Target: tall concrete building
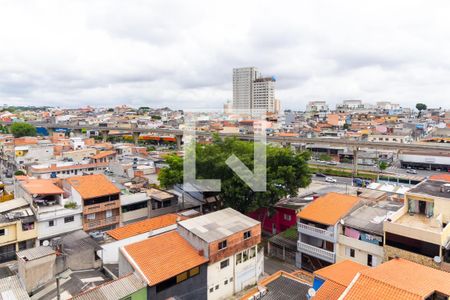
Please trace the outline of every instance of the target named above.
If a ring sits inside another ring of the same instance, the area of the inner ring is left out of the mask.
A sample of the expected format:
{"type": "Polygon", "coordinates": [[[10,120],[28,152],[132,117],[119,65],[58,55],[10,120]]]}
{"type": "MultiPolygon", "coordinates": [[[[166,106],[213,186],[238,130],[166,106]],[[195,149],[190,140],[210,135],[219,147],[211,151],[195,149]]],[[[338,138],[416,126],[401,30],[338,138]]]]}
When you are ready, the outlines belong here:
{"type": "Polygon", "coordinates": [[[275,78],[271,77],[262,77],[260,72],[254,67],[246,67],[244,68],[237,68],[233,69],[233,102],[232,107],[236,112],[255,113],[275,112],[276,108],[275,91],[275,78]]]}

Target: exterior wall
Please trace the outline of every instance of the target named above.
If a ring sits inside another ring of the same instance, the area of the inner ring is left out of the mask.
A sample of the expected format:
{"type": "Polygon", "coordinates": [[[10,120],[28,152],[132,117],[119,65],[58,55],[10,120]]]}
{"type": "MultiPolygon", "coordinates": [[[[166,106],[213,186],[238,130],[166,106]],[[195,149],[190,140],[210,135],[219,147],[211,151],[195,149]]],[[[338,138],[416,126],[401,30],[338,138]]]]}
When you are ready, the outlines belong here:
{"type": "Polygon", "coordinates": [[[74,162],[78,162],[83,160],[83,158],[92,156],[96,154],[96,150],[94,149],[81,149],[83,150],[69,151],[62,152],[62,158],[69,158],[73,160],[74,162]]]}
{"type": "Polygon", "coordinates": [[[119,267],[119,277],[125,276],[126,275],[132,272],[134,272],[134,269],[127,259],[125,254],[120,250],[118,256],[119,254],[119,259],[118,263],[119,267]]]}
{"type": "MultiPolygon", "coordinates": [[[[261,266],[259,265],[264,262],[257,256],[263,255],[263,252],[258,253],[256,245],[255,248],[255,257],[251,258],[244,262],[235,265],[235,278],[234,283],[235,293],[241,291],[247,287],[256,284],[259,278],[260,274],[261,266]]],[[[235,257],[236,260],[236,254],[235,257]]]]}
{"type": "Polygon", "coordinates": [[[148,216],[148,208],[143,208],[141,209],[135,210],[121,213],[121,221],[122,223],[126,223],[132,221],[134,221],[147,218],[148,216]]]}
{"type": "Polygon", "coordinates": [[[227,242],[227,248],[220,250],[218,248],[219,243],[225,239],[219,240],[209,244],[209,256],[208,256],[210,263],[214,263],[239,252],[252,246],[255,246],[261,242],[261,228],[259,224],[249,229],[251,232],[251,237],[245,240],[244,239],[244,232],[249,231],[246,230],[236,233],[226,238],[227,242]]]}
{"type": "Polygon", "coordinates": [[[37,227],[37,236],[39,240],[43,240],[48,238],[57,236],[77,230],[82,229],[82,220],[81,215],[82,214],[78,213],[73,215],[75,221],[67,223],[64,222],[64,218],[72,215],[68,215],[54,218],[49,218],[38,222],[37,227]],[[49,226],[49,221],[53,220],[55,226],[49,226]]]}
{"type": "Polygon", "coordinates": [[[207,300],[207,264],[200,265],[200,270],[199,274],[158,293],[156,293],[156,286],[149,287],[147,297],[148,300],[165,300],[172,297],[176,299],[185,300],[197,299],[200,300],[207,300]]]}
{"type": "Polygon", "coordinates": [[[50,281],[54,279],[55,273],[54,269],[56,256],[57,255],[53,254],[37,259],[29,261],[25,261],[22,259],[18,259],[18,273],[23,285],[24,285],[27,292],[29,293],[35,290],[50,281]]]}
{"type": "Polygon", "coordinates": [[[371,245],[370,243],[365,242],[354,239],[341,235],[339,237],[339,244],[337,245],[336,256],[336,262],[344,260],[351,260],[360,264],[367,265],[368,261],[368,254],[372,255],[372,266],[376,266],[380,264],[384,261],[384,250],[382,246],[371,245]],[[346,248],[350,248],[355,249],[355,257],[348,256],[346,253],[346,248]]]}
{"type": "Polygon", "coordinates": [[[235,261],[235,256],[233,255],[223,260],[208,265],[208,274],[207,278],[208,294],[208,299],[226,299],[234,294],[234,283],[235,261]],[[228,260],[226,259],[230,260],[228,266],[222,269],[220,266],[222,261],[228,260]],[[216,285],[219,288],[215,289],[216,285]],[[224,283],[227,282],[227,284],[224,283]]]}
{"type": "Polygon", "coordinates": [[[139,290],[132,294],[128,295],[128,296],[121,299],[119,300],[146,300],[147,298],[147,289],[146,287],[139,290]]]}
{"type": "MultiPolygon", "coordinates": [[[[97,212],[95,212],[95,219],[88,219],[88,214],[84,214],[83,217],[83,230],[87,231],[96,230],[101,230],[105,228],[108,228],[117,226],[120,222],[120,208],[110,210],[112,211],[112,216],[107,218],[106,215],[106,210],[97,212]]],[[[114,202],[119,202],[119,206],[121,204],[118,200],[114,202]]],[[[91,206],[95,206],[97,205],[93,205],[91,206]]]]}
{"type": "Polygon", "coordinates": [[[286,230],[291,227],[295,226],[297,218],[295,210],[286,208],[276,207],[275,212],[272,216],[268,216],[268,208],[261,208],[255,211],[248,214],[248,216],[252,218],[261,222],[262,226],[262,230],[270,234],[277,234],[286,230]]]}
{"type": "Polygon", "coordinates": [[[209,245],[205,241],[201,239],[197,236],[183,227],[182,226],[178,226],[177,228],[177,232],[187,241],[191,244],[191,246],[195,248],[200,251],[203,251],[203,255],[207,258],[209,257],[209,245]]]}
{"type": "Polygon", "coordinates": [[[384,247],[385,253],[385,257],[384,257],[386,261],[390,259],[397,257],[395,256],[402,258],[430,267],[437,268],[435,269],[440,269],[440,265],[434,262],[432,258],[411,252],[400,249],[386,245],[384,247]]]}

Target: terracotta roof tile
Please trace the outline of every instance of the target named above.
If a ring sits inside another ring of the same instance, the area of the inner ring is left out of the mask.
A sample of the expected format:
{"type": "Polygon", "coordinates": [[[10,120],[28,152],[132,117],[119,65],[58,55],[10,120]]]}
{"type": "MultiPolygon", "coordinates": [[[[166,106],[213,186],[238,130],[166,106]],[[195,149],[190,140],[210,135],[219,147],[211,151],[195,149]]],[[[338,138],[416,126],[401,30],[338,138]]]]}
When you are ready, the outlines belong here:
{"type": "Polygon", "coordinates": [[[149,285],[152,286],[202,264],[206,263],[208,260],[195,249],[182,237],[176,231],[172,231],[156,236],[152,237],[140,242],[125,246],[122,251],[126,252],[131,260],[133,265],[137,267],[142,274],[146,279],[149,285]]]}
{"type": "Polygon", "coordinates": [[[314,272],[314,274],[326,280],[330,280],[343,286],[347,287],[353,279],[357,273],[370,267],[348,260],[345,260],[329,266],[318,270],[314,272]]]}
{"type": "Polygon", "coordinates": [[[115,151],[110,150],[108,151],[100,151],[100,152],[96,154],[91,157],[93,159],[98,159],[106,157],[113,155],[117,154],[116,153],[115,151]]]}
{"type": "Polygon", "coordinates": [[[63,194],[64,192],[61,188],[54,184],[54,181],[50,179],[25,179],[20,181],[25,190],[30,194],[45,195],[54,195],[63,194]]]}
{"type": "Polygon", "coordinates": [[[450,182],[450,174],[437,174],[430,176],[429,179],[432,180],[441,181],[445,181],[450,182]]]}
{"type": "Polygon", "coordinates": [[[342,294],[345,290],[347,286],[342,285],[330,280],[326,280],[320,287],[317,291],[315,296],[312,298],[315,300],[337,300],[342,294]]]}
{"type": "Polygon", "coordinates": [[[324,196],[318,198],[305,207],[302,211],[299,212],[297,216],[302,219],[304,219],[323,224],[330,225],[334,225],[352,209],[359,201],[358,197],[354,196],[336,193],[332,192],[334,193],[329,193],[324,196]]]}
{"type": "Polygon", "coordinates": [[[66,179],[69,184],[80,194],[83,199],[87,199],[109,195],[114,194],[120,193],[120,191],[107,177],[102,174],[97,174],[93,175],[78,176],[72,177],[66,179]]]}
{"type": "Polygon", "coordinates": [[[133,223],[111,230],[107,231],[107,234],[117,240],[121,240],[137,235],[176,224],[179,216],[175,214],[168,214],[148,219],[133,223]]]}

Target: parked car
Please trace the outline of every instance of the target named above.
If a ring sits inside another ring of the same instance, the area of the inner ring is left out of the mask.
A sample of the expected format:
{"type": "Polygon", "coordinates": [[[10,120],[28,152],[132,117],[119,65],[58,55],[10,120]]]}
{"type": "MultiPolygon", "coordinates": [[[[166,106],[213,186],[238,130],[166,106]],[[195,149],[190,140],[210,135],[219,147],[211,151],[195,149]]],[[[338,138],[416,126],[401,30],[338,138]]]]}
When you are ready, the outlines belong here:
{"type": "Polygon", "coordinates": [[[316,173],[316,177],[328,177],[324,174],[320,173],[316,173]]]}
{"type": "Polygon", "coordinates": [[[417,171],[414,169],[407,169],[406,173],[413,174],[417,174],[417,171]]]}
{"type": "Polygon", "coordinates": [[[331,177],[327,177],[326,176],[325,181],[331,183],[336,183],[337,181],[337,180],[331,177]]]}

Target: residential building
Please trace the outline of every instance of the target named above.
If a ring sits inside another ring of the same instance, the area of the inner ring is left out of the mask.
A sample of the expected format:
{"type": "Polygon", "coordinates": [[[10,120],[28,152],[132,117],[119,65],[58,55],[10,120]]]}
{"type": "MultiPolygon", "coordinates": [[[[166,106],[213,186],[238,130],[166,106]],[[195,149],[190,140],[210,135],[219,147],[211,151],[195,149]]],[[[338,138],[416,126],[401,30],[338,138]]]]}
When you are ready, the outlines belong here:
{"type": "Polygon", "coordinates": [[[145,281],[147,285],[147,299],[166,299],[170,297],[181,299],[207,299],[207,264],[208,260],[201,252],[196,249],[176,231],[170,231],[121,248],[119,256],[119,276],[123,276],[132,272],[138,273],[145,281]]]}
{"type": "Polygon", "coordinates": [[[428,266],[450,271],[450,185],[447,181],[433,180],[428,179],[409,190],[405,195],[404,206],[384,222],[384,247],[386,260],[396,257],[400,257],[428,266]]]}
{"type": "Polygon", "coordinates": [[[208,259],[207,274],[208,299],[225,299],[242,290],[249,286],[256,284],[263,271],[263,253],[257,248],[261,240],[261,229],[260,222],[254,220],[230,208],[226,208],[221,210],[204,215],[179,222],[177,232],[208,259]]]}
{"type": "Polygon", "coordinates": [[[371,142],[381,142],[396,143],[403,144],[412,143],[413,141],[412,137],[409,135],[369,135],[368,137],[368,141],[371,142]]]}
{"type": "Polygon", "coordinates": [[[29,204],[24,198],[17,198],[15,199],[0,203],[0,262],[4,262],[16,259],[16,252],[22,250],[34,247],[36,243],[37,233],[37,229],[35,217],[33,211],[30,209],[29,204]]]}
{"type": "Polygon", "coordinates": [[[31,166],[28,170],[28,174],[33,177],[45,179],[54,178],[66,178],[72,176],[87,174],[98,174],[104,172],[108,166],[107,162],[94,163],[89,161],[75,162],[61,161],[53,162],[36,165],[31,166]]]}
{"type": "MultiPolygon", "coordinates": [[[[384,261],[384,250],[383,245],[384,239],[383,222],[387,219],[403,206],[403,202],[396,202],[388,200],[381,200],[379,201],[371,201],[359,208],[355,210],[347,216],[343,218],[339,225],[339,231],[336,261],[350,260],[360,264],[372,267],[379,265],[384,261]]],[[[364,193],[359,196],[362,197],[364,193]]]]}
{"type": "Polygon", "coordinates": [[[71,199],[76,202],[81,202],[83,206],[82,216],[83,214],[83,229],[87,232],[94,231],[103,231],[113,229],[119,225],[121,212],[120,191],[105,175],[99,174],[94,175],[78,176],[68,178],[63,181],[63,185],[65,189],[70,195],[71,199]]]}
{"type": "Polygon", "coordinates": [[[253,85],[252,108],[252,113],[257,115],[266,113],[267,112],[276,112],[275,101],[275,83],[276,81],[274,77],[266,77],[262,78],[258,78],[254,80],[253,85]]]}
{"type": "Polygon", "coordinates": [[[358,197],[354,196],[336,193],[330,193],[318,198],[312,202],[297,214],[297,226],[299,234],[297,246],[297,251],[296,263],[297,267],[311,272],[336,262],[337,245],[338,237],[338,228],[340,220],[353,210],[360,202],[358,197]]]}
{"type": "Polygon", "coordinates": [[[177,221],[183,219],[179,215],[173,214],[167,214],[133,223],[107,231],[105,238],[101,246],[102,250],[101,255],[104,264],[118,263],[119,257],[119,251],[120,247],[144,240],[150,237],[173,230],[177,229],[177,221]]]}
{"type": "Polygon", "coordinates": [[[66,197],[65,192],[59,180],[45,179],[35,179],[27,177],[21,177],[16,179],[15,191],[15,195],[24,199],[29,203],[30,207],[34,214],[37,222],[37,232],[38,244],[43,245],[49,245],[53,240],[57,240],[62,235],[77,230],[82,229],[82,204],[80,200],[70,197],[66,197]]]}

